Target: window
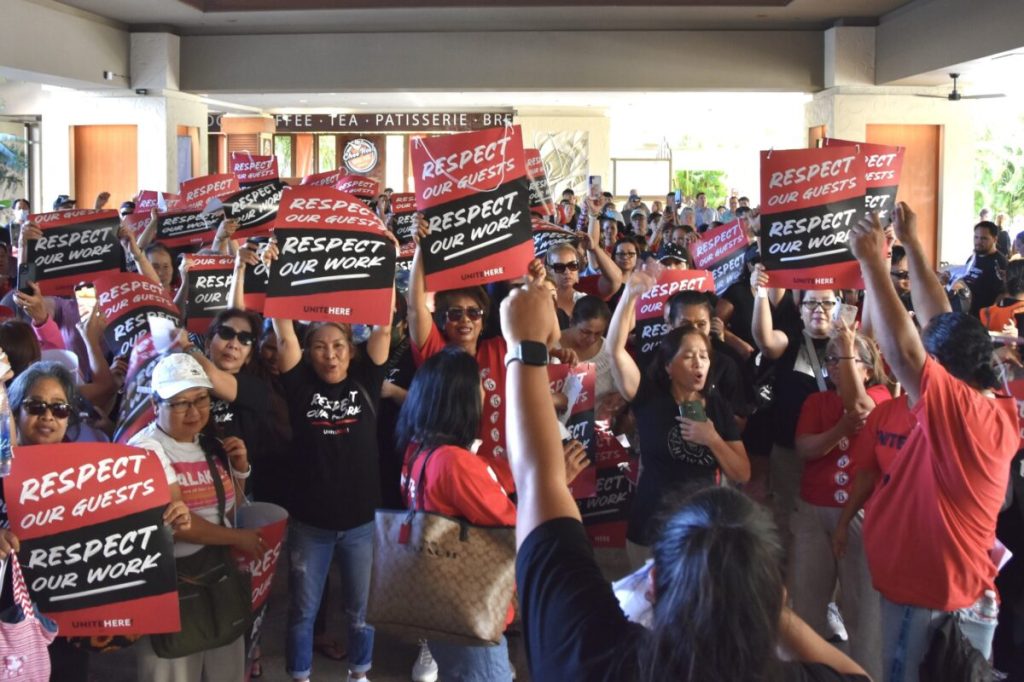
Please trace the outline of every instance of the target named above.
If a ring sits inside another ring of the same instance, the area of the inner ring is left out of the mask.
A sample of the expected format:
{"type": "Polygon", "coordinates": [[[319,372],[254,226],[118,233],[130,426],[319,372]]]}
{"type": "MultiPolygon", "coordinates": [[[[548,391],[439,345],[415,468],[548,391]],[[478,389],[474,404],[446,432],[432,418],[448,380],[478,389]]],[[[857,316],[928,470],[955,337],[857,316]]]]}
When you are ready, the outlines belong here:
{"type": "Polygon", "coordinates": [[[318,172],[334,171],[337,167],[337,137],[334,135],[319,135],[317,139],[318,145],[318,164],[317,168],[318,172]]]}
{"type": "Polygon", "coordinates": [[[294,176],[293,163],[293,139],[291,135],[274,135],[274,153],[278,161],[279,173],[285,177],[294,176]]]}

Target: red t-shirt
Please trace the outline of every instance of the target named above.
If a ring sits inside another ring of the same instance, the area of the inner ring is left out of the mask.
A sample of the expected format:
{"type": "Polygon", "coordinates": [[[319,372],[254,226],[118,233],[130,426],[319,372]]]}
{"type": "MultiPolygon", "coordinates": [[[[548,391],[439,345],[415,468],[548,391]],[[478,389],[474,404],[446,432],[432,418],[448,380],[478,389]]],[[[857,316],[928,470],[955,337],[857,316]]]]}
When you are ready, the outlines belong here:
{"type": "Polygon", "coordinates": [[[916,423],[903,448],[875,492],[863,526],[864,545],[875,588],[892,602],[948,612],[971,605],[988,589],[993,589],[997,570],[988,553],[994,547],[996,520],[1007,489],[1010,463],[1020,443],[1016,405],[1009,397],[988,398],[952,376],[930,356],[922,369],[920,398],[910,410],[916,423]]]}
{"type": "Polygon", "coordinates": [[[850,450],[855,474],[862,470],[870,470],[882,475],[889,472],[900,450],[903,446],[916,422],[909,408],[907,395],[905,393],[896,398],[879,405],[871,412],[864,426],[855,438],[850,450]]]}
{"type": "MultiPolygon", "coordinates": [[[[842,507],[848,499],[852,484],[851,443],[854,439],[843,437],[838,444],[822,457],[804,461],[800,495],[803,500],[814,505],[826,507],[842,507]]],[[[811,394],[803,403],[795,433],[796,436],[822,433],[834,427],[844,415],[843,401],[835,390],[811,394]]],[[[891,399],[891,394],[883,384],[867,388],[868,396],[878,405],[891,399]]]]}
{"type": "MultiPolygon", "coordinates": [[[[483,443],[477,453],[493,468],[502,487],[509,492],[514,492],[515,486],[508,459],[504,433],[505,419],[505,356],[507,352],[507,345],[503,337],[497,337],[478,341],[476,359],[480,368],[481,383],[484,391],[484,402],[478,436],[483,443]]],[[[442,350],[447,344],[435,324],[431,324],[429,335],[421,348],[412,343],[414,361],[418,367],[423,361],[442,350]]]]}

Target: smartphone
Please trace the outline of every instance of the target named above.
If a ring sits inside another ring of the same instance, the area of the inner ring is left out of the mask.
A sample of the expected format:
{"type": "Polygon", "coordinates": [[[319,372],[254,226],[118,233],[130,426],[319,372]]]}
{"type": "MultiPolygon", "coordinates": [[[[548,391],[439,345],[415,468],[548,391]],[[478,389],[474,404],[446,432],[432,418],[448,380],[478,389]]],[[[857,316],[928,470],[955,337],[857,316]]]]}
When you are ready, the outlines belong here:
{"type": "Polygon", "coordinates": [[[97,303],[96,292],[94,285],[90,282],[82,282],[75,286],[74,292],[82,325],[86,325],[94,311],[97,303]]]}
{"type": "Polygon", "coordinates": [[[676,206],[681,206],[682,202],[682,193],[681,189],[676,189],[674,195],[674,201],[676,206]]]}
{"type": "Polygon", "coordinates": [[[856,322],[858,311],[857,307],[855,306],[843,303],[839,303],[835,308],[833,315],[836,322],[842,320],[847,326],[852,328],[856,322]]]}
{"type": "Polygon", "coordinates": [[[591,175],[593,176],[588,176],[588,181],[589,193],[592,198],[596,198],[602,194],[601,183],[601,176],[591,175]]]}
{"type": "Polygon", "coordinates": [[[32,262],[24,262],[19,264],[18,268],[17,281],[18,290],[23,293],[29,295],[33,295],[34,291],[30,284],[36,281],[37,275],[37,271],[36,264],[32,262]]]}
{"type": "Polygon", "coordinates": [[[679,413],[681,417],[695,421],[708,421],[705,413],[704,406],[701,401],[687,401],[679,405],[679,413]]]}

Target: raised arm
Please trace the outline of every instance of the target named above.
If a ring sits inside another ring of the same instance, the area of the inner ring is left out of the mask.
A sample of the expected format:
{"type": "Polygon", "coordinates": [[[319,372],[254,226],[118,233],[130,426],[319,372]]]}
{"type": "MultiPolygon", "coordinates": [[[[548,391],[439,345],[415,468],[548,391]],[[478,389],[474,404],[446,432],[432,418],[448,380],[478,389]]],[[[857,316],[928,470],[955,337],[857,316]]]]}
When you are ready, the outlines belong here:
{"type": "MultiPolygon", "coordinates": [[[[850,233],[851,247],[860,264],[866,287],[867,303],[874,306],[874,319],[886,321],[876,328],[876,338],[882,353],[896,377],[913,401],[919,396],[921,374],[927,355],[913,322],[898,297],[891,280],[884,252],[885,236],[876,213],[872,212],[859,220],[850,233]]],[[[911,271],[912,288],[929,287],[927,277],[935,278],[929,271],[926,276],[911,271]]],[[[909,210],[902,201],[896,209],[897,213],[906,215],[909,210]]],[[[909,258],[912,249],[906,245],[909,258]]]]}
{"type": "Polygon", "coordinates": [[[416,237],[416,248],[411,265],[408,298],[407,321],[411,340],[418,347],[423,347],[430,333],[430,328],[433,322],[426,304],[426,293],[425,277],[421,244],[422,238],[429,234],[429,225],[422,214],[417,213],[415,219],[419,222],[416,237]]]}
{"type": "MultiPolygon", "coordinates": [[[[579,510],[567,486],[565,456],[552,403],[546,367],[526,365],[519,361],[511,361],[506,371],[506,435],[509,457],[518,496],[516,528],[517,547],[521,545],[534,529],[547,521],[558,518],[580,519],[579,510]]],[[[502,330],[510,348],[524,341],[540,342],[549,347],[556,343],[560,334],[554,308],[547,289],[534,281],[524,287],[514,289],[501,305],[502,330]]]]}
{"type": "Polygon", "coordinates": [[[635,303],[637,298],[654,286],[654,280],[648,274],[635,270],[629,280],[614,312],[605,341],[605,345],[612,359],[611,368],[614,383],[621,396],[628,401],[634,398],[639,387],[641,377],[640,370],[626,348],[628,336],[635,323],[635,303]]]}
{"type": "Polygon", "coordinates": [[[202,366],[213,386],[212,391],[214,396],[227,402],[232,402],[236,400],[238,393],[238,382],[235,376],[218,368],[214,363],[193,344],[189,340],[186,330],[181,330],[177,342],[183,352],[188,352],[202,366]]]}
{"type": "MultiPolygon", "coordinates": [[[[279,372],[283,374],[294,368],[302,360],[302,350],[291,319],[272,318],[272,323],[278,342],[278,349],[277,364],[279,372]]],[[[273,239],[265,251],[264,256],[268,263],[276,260],[279,254],[276,243],[273,239]]]]}
{"type": "Polygon", "coordinates": [[[860,375],[859,355],[856,342],[856,332],[840,319],[833,324],[836,336],[836,343],[839,355],[836,370],[840,373],[842,378],[838,392],[846,412],[861,413],[870,412],[875,406],[875,402],[868,394],[860,375]]]}
{"type": "Polygon", "coordinates": [[[783,355],[789,343],[789,339],[785,333],[774,328],[771,311],[770,292],[767,286],[768,282],[768,274],[763,265],[757,264],[751,276],[751,286],[755,291],[752,325],[752,335],[759,349],[768,359],[773,360],[777,359],[783,355]]]}
{"type": "Polygon", "coordinates": [[[145,229],[138,238],[138,245],[141,249],[145,249],[148,245],[154,241],[156,237],[159,218],[157,208],[152,208],[150,214],[150,220],[145,229]]]}
{"type": "MultiPolygon", "coordinates": [[[[378,325],[373,327],[366,346],[367,354],[372,362],[376,365],[382,365],[386,363],[390,353],[391,331],[391,324],[387,325],[378,325]]],[[[390,309],[394,311],[394,302],[395,291],[392,286],[392,296],[390,309]]]]}
{"type": "Polygon", "coordinates": [[[932,318],[940,314],[951,311],[951,307],[945,291],[928,262],[917,232],[916,215],[905,202],[900,202],[893,212],[893,226],[896,236],[903,245],[907,255],[911,285],[911,294],[915,315],[923,330],[932,318]]]}
{"type": "Polygon", "coordinates": [[[138,272],[147,278],[159,285],[161,284],[159,276],[154,268],[139,246],[138,242],[133,232],[125,226],[121,226],[118,231],[118,236],[124,250],[134,263],[138,272]]]}
{"type": "Polygon", "coordinates": [[[228,300],[231,306],[243,310],[245,309],[244,298],[244,279],[248,267],[254,267],[259,264],[259,259],[256,251],[248,242],[236,251],[232,280],[229,286],[228,300]]]}
{"type": "Polygon", "coordinates": [[[117,386],[104,352],[102,342],[102,338],[104,326],[101,309],[97,305],[92,314],[84,324],[80,320],[76,327],[84,342],[86,347],[92,379],[90,383],[80,386],[80,391],[93,405],[102,405],[115,396],[117,386]]]}

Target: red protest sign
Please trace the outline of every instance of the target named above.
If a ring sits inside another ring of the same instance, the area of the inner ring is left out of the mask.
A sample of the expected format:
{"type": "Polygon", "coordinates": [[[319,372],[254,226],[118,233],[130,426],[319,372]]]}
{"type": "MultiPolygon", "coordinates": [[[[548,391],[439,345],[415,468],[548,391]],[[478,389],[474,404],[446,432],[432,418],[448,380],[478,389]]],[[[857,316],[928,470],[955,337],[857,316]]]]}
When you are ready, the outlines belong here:
{"type": "Polygon", "coordinates": [[[137,433],[155,419],[155,415],[152,403],[151,383],[153,372],[160,358],[154,345],[152,335],[147,331],[132,348],[125,380],[122,390],[123,394],[115,424],[113,439],[116,443],[126,443],[137,433]]]}
{"type": "Polygon", "coordinates": [[[21,540],[20,561],[32,596],[42,612],[57,621],[62,635],[140,634],[177,631],[180,627],[172,535],[163,525],[162,514],[171,497],[163,468],[156,456],[141,449],[106,443],[64,443],[56,445],[16,447],[17,463],[3,485],[12,530],[21,540]]]}
{"type": "Polygon", "coordinates": [[[272,264],[263,311],[270,317],[390,325],[395,274],[395,249],[378,217],[355,197],[331,188],[302,186],[287,188],[284,192],[274,231],[279,246],[279,258],[272,264]]]}
{"type": "Polygon", "coordinates": [[[288,512],[277,505],[261,502],[254,502],[240,507],[238,511],[238,528],[258,530],[265,549],[262,555],[254,558],[235,550],[231,551],[237,560],[245,564],[245,569],[251,575],[252,599],[252,609],[255,614],[268,599],[278,560],[280,555],[287,523],[288,512]]]}
{"type": "Polygon", "coordinates": [[[140,190],[134,200],[136,205],[133,214],[143,213],[147,215],[154,208],[162,211],[166,211],[168,202],[180,201],[179,196],[174,194],[147,190],[140,190]]]}
{"type": "Polygon", "coordinates": [[[253,155],[247,152],[231,152],[231,170],[240,184],[254,184],[279,179],[277,156],[269,156],[253,155]]]}
{"type": "Polygon", "coordinates": [[[199,245],[213,238],[216,227],[208,215],[197,209],[193,210],[175,211],[159,214],[157,220],[156,240],[169,248],[176,248],[199,245]]]}
{"type": "Polygon", "coordinates": [[[580,442],[586,449],[591,465],[580,473],[570,486],[574,498],[579,499],[593,496],[596,492],[596,471],[593,465],[596,459],[597,443],[595,436],[595,410],[596,366],[589,361],[575,365],[559,364],[551,364],[547,367],[551,391],[565,394],[568,399],[568,407],[565,413],[558,415],[569,434],[570,439],[580,442]]]}
{"type": "Polygon", "coordinates": [[[885,220],[894,206],[900,180],[905,151],[905,147],[856,142],[832,138],[823,138],[824,147],[835,146],[853,146],[858,148],[864,159],[865,173],[864,177],[866,190],[865,205],[866,210],[875,210],[879,212],[880,219],[885,220]]]}
{"type": "Polygon", "coordinates": [[[238,226],[232,238],[239,239],[268,236],[275,218],[285,185],[277,179],[248,187],[225,198],[222,201],[225,217],[236,221],[238,226]]]}
{"type": "Polygon", "coordinates": [[[300,185],[306,185],[326,187],[334,187],[341,179],[347,175],[345,169],[338,169],[309,175],[302,178],[300,185]]]}
{"type": "Polygon", "coordinates": [[[120,222],[117,210],[76,209],[31,215],[29,219],[38,225],[44,235],[40,239],[27,241],[25,262],[33,264],[35,271],[33,279],[38,283],[43,294],[51,296],[72,296],[75,285],[83,281],[90,281],[101,274],[120,271],[123,259],[123,255],[117,235],[120,222]]]}
{"type": "Polygon", "coordinates": [[[413,139],[411,150],[416,188],[417,208],[423,212],[430,224],[430,233],[422,242],[426,286],[431,292],[509,279],[522,275],[533,255],[529,206],[529,188],[519,125],[461,134],[413,139]]]}
{"type": "Polygon", "coordinates": [[[635,350],[638,364],[641,368],[646,368],[669,328],[664,316],[664,306],[674,293],[684,291],[715,292],[715,283],[710,272],[702,270],[683,270],[663,269],[659,275],[657,283],[651,290],[638,298],[635,305],[637,325],[635,350]]]}
{"type": "Polygon", "coordinates": [[[185,254],[187,271],[186,275],[188,294],[185,309],[186,324],[189,331],[201,334],[205,334],[212,319],[221,311],[231,306],[228,296],[234,273],[234,257],[230,256],[185,254]]]}
{"type": "Polygon", "coordinates": [[[235,193],[241,189],[237,177],[232,173],[207,175],[185,181],[180,184],[179,197],[180,204],[174,207],[179,210],[194,209],[200,209],[204,208],[208,200],[235,193]]]}
{"type": "Polygon", "coordinates": [[[696,268],[710,271],[714,280],[716,293],[720,295],[742,277],[744,270],[744,257],[748,244],[745,222],[741,217],[729,223],[705,232],[697,243],[689,247],[696,268]]]}
{"type": "Polygon", "coordinates": [[[595,437],[597,451],[595,468],[595,495],[576,501],[589,538],[595,547],[610,548],[621,548],[625,546],[629,509],[636,482],[628,467],[638,467],[637,462],[632,460],[628,451],[612,432],[606,421],[597,421],[595,437]]]}
{"type": "Polygon", "coordinates": [[[380,182],[370,177],[355,175],[347,175],[338,179],[334,185],[334,188],[340,191],[345,192],[362,199],[371,201],[375,201],[380,192],[379,191],[380,182]]]}
{"type": "Polygon", "coordinates": [[[833,146],[829,148],[767,151],[761,152],[761,189],[762,207],[760,240],[762,261],[768,271],[770,286],[797,289],[814,289],[863,288],[860,270],[848,244],[850,230],[865,205],[864,158],[854,147],[833,146]]]}
{"type": "Polygon", "coordinates": [[[534,218],[532,222],[532,230],[531,235],[533,243],[533,249],[535,257],[544,258],[546,253],[552,248],[561,244],[569,244],[575,248],[578,242],[574,232],[545,221],[534,218]]]}
{"type": "Polygon", "coordinates": [[[390,196],[392,218],[391,223],[391,228],[399,242],[403,246],[412,242],[417,229],[414,223],[414,217],[416,210],[416,196],[412,193],[397,193],[390,196]]]}
{"type": "Polygon", "coordinates": [[[243,285],[243,304],[247,310],[262,313],[263,311],[269,277],[269,269],[262,257],[267,244],[263,241],[256,250],[261,260],[254,266],[247,266],[244,272],[243,285]]]}
{"type": "Polygon", "coordinates": [[[149,331],[147,315],[152,314],[169,319],[179,325],[179,311],[162,286],[144,276],[133,273],[112,273],[93,280],[97,296],[97,303],[107,323],[103,338],[113,355],[126,355],[149,331]]]}
{"type": "Polygon", "coordinates": [[[524,149],[527,174],[530,182],[530,211],[538,215],[549,216],[555,214],[555,203],[548,183],[546,171],[540,151],[536,149],[524,149]]]}

